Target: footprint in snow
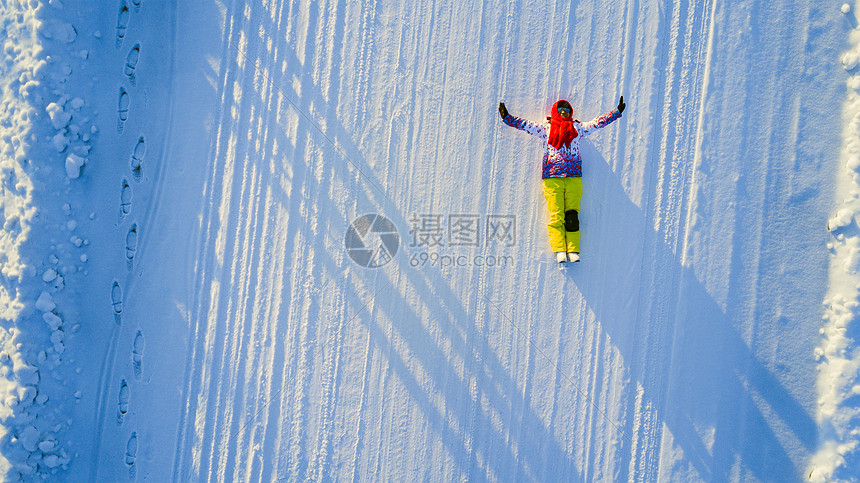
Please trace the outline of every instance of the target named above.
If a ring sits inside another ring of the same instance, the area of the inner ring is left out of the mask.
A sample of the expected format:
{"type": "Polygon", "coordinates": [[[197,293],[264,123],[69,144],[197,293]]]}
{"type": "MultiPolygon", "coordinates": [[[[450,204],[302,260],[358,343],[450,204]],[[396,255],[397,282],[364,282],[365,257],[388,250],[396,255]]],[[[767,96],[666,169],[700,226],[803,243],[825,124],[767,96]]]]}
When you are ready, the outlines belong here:
{"type": "Polygon", "coordinates": [[[142,0],[132,0],[132,2],[134,6],[136,11],[139,11],[141,7],[142,0]]]}
{"type": "Polygon", "coordinates": [[[116,322],[119,323],[120,321],[120,315],[122,311],[123,300],[122,295],[122,291],[119,285],[118,281],[114,280],[111,290],[111,295],[112,305],[115,317],[116,322]]]}
{"type": "Polygon", "coordinates": [[[120,47],[125,36],[129,23],[130,13],[127,2],[125,0],[121,0],[120,7],[117,19],[117,25],[116,48],[120,47]]]}
{"type": "Polygon", "coordinates": [[[132,189],[127,179],[123,178],[122,182],[121,195],[120,215],[120,219],[130,213],[132,204],[132,189]]]}
{"type": "Polygon", "coordinates": [[[124,123],[127,121],[128,117],[129,106],[130,100],[129,96],[126,90],[121,86],[119,91],[118,106],[118,120],[117,129],[119,133],[122,133],[124,127],[124,123]]]}
{"type": "Polygon", "coordinates": [[[131,164],[133,176],[137,181],[141,181],[142,177],[142,165],[146,150],[144,136],[140,136],[131,156],[131,164]]]}
{"type": "Polygon", "coordinates": [[[142,362],[145,346],[145,340],[142,332],[138,329],[133,343],[132,362],[134,375],[137,380],[140,380],[142,375],[142,362]]]}
{"type": "Polygon", "coordinates": [[[131,479],[135,479],[136,473],[135,465],[136,459],[136,455],[138,447],[138,438],[136,432],[132,432],[126,446],[125,462],[129,469],[129,475],[131,479]]]}
{"type": "Polygon", "coordinates": [[[127,234],[126,241],[126,252],[128,267],[129,271],[133,269],[133,261],[136,253],[137,245],[137,225],[135,222],[130,228],[127,234]]]}
{"type": "Polygon", "coordinates": [[[129,405],[130,397],[130,391],[126,380],[122,379],[118,397],[117,425],[123,424],[125,415],[127,414],[129,405]]]}
{"type": "Polygon", "coordinates": [[[129,79],[130,83],[134,86],[136,81],[135,76],[135,72],[139,57],[140,51],[140,44],[138,43],[129,51],[124,69],[124,73],[129,79]]]}

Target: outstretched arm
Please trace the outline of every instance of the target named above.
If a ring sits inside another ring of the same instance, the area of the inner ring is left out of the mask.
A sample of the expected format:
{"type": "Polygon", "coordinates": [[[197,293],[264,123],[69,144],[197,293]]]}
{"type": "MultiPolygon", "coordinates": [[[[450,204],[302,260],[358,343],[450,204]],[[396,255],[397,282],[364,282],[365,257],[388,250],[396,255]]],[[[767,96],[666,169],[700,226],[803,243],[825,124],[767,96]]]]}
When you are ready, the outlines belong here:
{"type": "Polygon", "coordinates": [[[507,110],[504,103],[499,103],[499,111],[504,123],[511,127],[521,130],[529,134],[543,139],[547,139],[547,130],[545,126],[534,122],[511,115],[507,110]]]}
{"type": "Polygon", "coordinates": [[[615,120],[621,117],[623,110],[627,107],[621,95],[617,108],[581,125],[580,131],[584,136],[596,130],[605,127],[615,120]]]}

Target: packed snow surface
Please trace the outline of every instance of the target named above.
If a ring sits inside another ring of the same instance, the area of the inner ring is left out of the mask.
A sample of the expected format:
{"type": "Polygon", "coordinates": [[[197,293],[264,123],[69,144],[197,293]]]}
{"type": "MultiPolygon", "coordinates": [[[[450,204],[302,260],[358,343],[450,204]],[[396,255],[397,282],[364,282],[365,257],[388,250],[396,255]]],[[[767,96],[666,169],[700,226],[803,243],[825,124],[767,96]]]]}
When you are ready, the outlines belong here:
{"type": "Polygon", "coordinates": [[[7,480],[124,481],[392,481],[856,481],[860,472],[860,273],[860,31],[854,3],[797,0],[560,2],[455,1],[389,2],[70,0],[0,1],[0,93],[0,475],[7,480]],[[540,162],[544,145],[500,122],[498,102],[520,117],[542,123],[555,100],[565,98],[583,122],[613,109],[622,94],[628,106],[622,117],[583,141],[582,262],[560,269],[548,247],[540,162]]]}

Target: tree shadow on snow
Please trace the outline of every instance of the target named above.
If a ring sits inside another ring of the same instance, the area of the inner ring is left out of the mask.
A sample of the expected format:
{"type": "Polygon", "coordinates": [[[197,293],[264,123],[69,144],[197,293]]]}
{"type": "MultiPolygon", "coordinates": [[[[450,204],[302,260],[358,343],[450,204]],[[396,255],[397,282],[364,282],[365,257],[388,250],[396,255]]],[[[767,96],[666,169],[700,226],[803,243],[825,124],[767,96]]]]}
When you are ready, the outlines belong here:
{"type": "MultiPolygon", "coordinates": [[[[259,76],[255,64],[275,66],[266,82],[257,82],[264,111],[239,108],[222,131],[254,134],[236,145],[237,157],[256,169],[256,181],[290,217],[281,243],[271,248],[292,254],[293,265],[274,299],[290,308],[278,313],[272,338],[288,341],[298,326],[307,328],[300,354],[289,351],[287,343],[272,355],[272,373],[286,373],[284,390],[256,424],[238,416],[217,431],[241,435],[219,450],[218,461],[200,460],[200,475],[223,463],[225,474],[232,476],[243,455],[262,447],[263,457],[250,460],[249,479],[335,477],[352,464],[354,473],[381,477],[362,459],[382,460],[403,450],[440,443],[446,454],[425,456],[424,463],[451,462],[458,473],[450,479],[551,480],[586,480],[576,454],[534,408],[547,403],[520,385],[489,334],[504,325],[491,322],[498,309],[484,302],[480,294],[454,288],[457,283],[481,283],[481,273],[472,271],[464,282],[413,268],[402,252],[382,270],[364,270],[351,263],[343,247],[343,236],[355,216],[375,212],[388,216],[399,229],[411,222],[377,187],[391,186],[393,180],[375,175],[375,165],[355,139],[355,127],[340,122],[340,75],[331,75],[324,83],[315,78],[283,35],[268,47],[253,35],[245,50],[243,77],[246,85],[259,76]],[[346,334],[341,340],[366,342],[369,348],[344,346],[335,357],[363,351],[399,383],[386,394],[376,393],[386,387],[373,380],[362,397],[380,401],[379,415],[359,414],[354,428],[351,407],[339,406],[340,392],[366,379],[372,364],[339,364],[334,376],[334,394],[325,402],[316,398],[314,372],[324,372],[315,355],[338,349],[327,342],[338,324],[346,334]],[[292,437],[291,424],[307,424],[320,403],[347,422],[345,431],[358,442],[350,449],[301,430],[296,441],[278,443],[282,430],[292,437]],[[408,442],[411,446],[371,456],[369,424],[376,424],[379,438],[385,438],[384,427],[401,424],[424,428],[430,436],[417,436],[387,443],[408,442]],[[278,116],[295,108],[302,113],[287,129],[278,116]],[[282,455],[277,444],[295,444],[297,451],[282,455]],[[392,397],[395,393],[408,395],[411,407],[392,397]],[[292,391],[307,391],[301,400],[289,400],[292,391]],[[323,135],[309,123],[324,120],[323,135]],[[308,284],[326,288],[320,292],[301,289],[308,284]],[[326,474],[309,474],[314,465],[326,474]]],[[[655,418],[655,432],[665,426],[699,475],[705,480],[725,480],[736,458],[762,480],[795,480],[799,471],[759,408],[766,404],[807,449],[815,445],[816,427],[810,416],[750,350],[727,315],[658,233],[646,228],[647,214],[629,200],[617,175],[591,146],[586,146],[588,188],[602,195],[587,195],[583,218],[600,216],[606,202],[619,213],[602,213],[618,223],[605,225],[612,233],[584,233],[586,247],[619,237],[567,274],[627,364],[655,418]],[[624,320],[630,305],[642,303],[640,284],[651,283],[636,268],[644,262],[661,273],[669,294],[636,312],[651,317],[647,320],[624,320]],[[700,432],[717,417],[711,445],[700,432]],[[625,280],[612,280],[604,274],[632,274],[625,280]],[[642,237],[624,236],[632,225],[642,237]],[[697,360],[695,368],[672,362],[697,360]]],[[[635,448],[622,438],[623,455],[638,451],[638,460],[654,463],[642,470],[644,480],[655,480],[659,455],[653,443],[635,448]]],[[[288,29],[254,12],[255,29],[272,33],[288,29]]],[[[215,201],[230,180],[214,172],[209,191],[215,201]]],[[[334,42],[329,66],[344,63],[343,42],[334,42]]],[[[332,35],[344,39],[345,21],[341,8],[332,35]]],[[[385,461],[385,468],[395,468],[420,456],[404,454],[399,461],[385,461]]],[[[236,408],[244,408],[253,395],[233,394],[236,408]]],[[[220,98],[236,100],[230,83],[219,88],[220,98]]],[[[545,283],[557,274],[544,268],[537,278],[545,283]]],[[[308,34],[303,51],[313,51],[316,37],[308,34]]],[[[201,441],[213,441],[215,429],[206,428],[201,441]]],[[[249,302],[243,316],[252,319],[256,304],[249,302]]],[[[265,225],[265,213],[260,209],[252,222],[265,225]]],[[[238,46],[239,31],[224,35],[238,46]]],[[[239,200],[243,186],[228,187],[239,200]]],[[[538,371],[533,353],[527,371],[538,371]]],[[[311,14],[311,32],[320,20],[311,14]]],[[[621,428],[631,436],[632,421],[621,428]]],[[[254,299],[256,287],[250,286],[247,297],[254,299]]],[[[250,337],[250,323],[242,337],[250,337]]],[[[616,464],[618,472],[630,465],[616,464]]],[[[217,143],[230,145],[227,137],[217,143]]],[[[184,411],[194,414],[193,404],[184,411]]]]}
{"type": "MultiPolygon", "coordinates": [[[[315,80],[292,46],[280,39],[273,46],[251,41],[238,58],[246,57],[241,67],[226,59],[246,86],[260,77],[254,65],[286,66],[282,72],[269,72],[271,83],[257,82],[258,90],[251,99],[235,95],[233,82],[219,86],[219,98],[233,101],[225,110],[216,145],[233,147],[237,166],[253,172],[254,182],[290,215],[282,243],[271,248],[291,254],[292,266],[275,300],[297,308],[279,311],[272,336],[276,340],[290,340],[296,327],[307,327],[300,353],[279,346],[272,358],[272,374],[284,373],[290,387],[275,388],[282,401],[271,402],[259,419],[251,413],[255,396],[240,391],[229,396],[217,391],[209,391],[208,411],[231,405],[239,416],[217,425],[205,425],[200,434],[182,428],[180,440],[189,449],[194,441],[216,444],[229,435],[227,447],[202,452],[196,474],[246,474],[251,479],[303,479],[320,477],[315,468],[334,478],[342,466],[355,463],[354,474],[361,474],[360,461],[369,451],[368,414],[359,414],[355,449],[338,447],[324,435],[298,431],[298,438],[288,442],[300,450],[291,455],[278,452],[279,429],[310,422],[321,404],[329,405],[326,410],[352,417],[352,409],[339,406],[337,389],[329,401],[319,401],[314,373],[325,371],[326,358],[320,366],[317,356],[338,348],[327,344],[338,325],[348,334],[343,340],[370,341],[369,356],[384,363],[412,404],[395,417],[409,420],[416,409],[421,421],[414,423],[432,435],[412,446],[432,445],[438,440],[446,453],[435,460],[453,462],[457,477],[532,480],[544,475],[568,474],[576,465],[532,407],[524,402],[524,395],[461,298],[442,278],[414,269],[402,254],[382,270],[364,270],[352,264],[343,247],[343,236],[355,215],[379,211],[401,228],[410,223],[375,186],[384,186],[353,139],[354,127],[332,122],[341,108],[339,76],[332,76],[324,86],[315,80]],[[298,116],[294,133],[277,118],[294,107],[309,117],[298,116]],[[295,388],[303,388],[310,397],[288,400],[295,388]],[[326,120],[322,135],[308,121],[326,120]],[[301,289],[307,283],[326,288],[322,293],[301,289]],[[260,447],[264,457],[245,458],[260,447]],[[230,134],[253,133],[246,139],[230,134]],[[248,468],[237,467],[249,458],[248,468]],[[308,298],[296,300],[296,293],[308,298]]],[[[246,324],[237,330],[228,326],[233,316],[252,321],[258,303],[247,303],[238,315],[230,312],[231,304],[223,303],[215,317],[215,339],[233,335],[240,341],[252,339],[254,324],[246,324]]],[[[229,192],[232,199],[241,200],[248,181],[231,186],[222,164],[214,167],[207,189],[211,198],[204,218],[216,218],[220,194],[229,192]]],[[[253,363],[251,354],[240,354],[238,360],[215,359],[212,373],[237,372],[233,387],[243,388],[251,374],[232,368],[253,363]]],[[[335,372],[335,389],[367,377],[365,365],[343,365],[335,372]]],[[[216,219],[211,230],[234,233],[242,228],[233,215],[222,227],[216,219]]],[[[268,15],[259,15],[259,29],[281,32],[285,26],[273,24],[268,15]]],[[[265,209],[250,213],[249,226],[261,226],[267,223],[265,209]]],[[[392,394],[363,394],[385,400],[384,407],[403,408],[399,400],[386,401],[392,394]]],[[[190,398],[183,420],[188,426],[199,402],[190,398]]],[[[261,288],[259,279],[246,288],[246,297],[253,302],[261,288]]],[[[222,251],[234,254],[242,240],[228,237],[222,251]]],[[[342,44],[329,54],[334,66],[343,62],[342,44]]],[[[246,255],[250,259],[269,257],[254,245],[246,255]]],[[[238,46],[239,31],[225,32],[226,42],[238,46]]],[[[372,421],[381,435],[392,420],[372,421]]],[[[411,460],[408,454],[400,461],[385,462],[391,469],[411,460]]],[[[346,29],[342,16],[334,23],[339,36],[346,29]]],[[[364,347],[346,347],[338,353],[365,351],[364,347]]],[[[203,354],[205,340],[192,341],[203,354]]],[[[308,36],[306,49],[313,49],[314,36],[308,36]]],[[[206,293],[200,307],[210,306],[206,297],[218,296],[206,293]]],[[[197,394],[202,381],[196,381],[191,392],[197,394]]],[[[370,393],[379,389],[372,380],[370,393]]],[[[194,475],[174,475],[181,479],[194,475]]]]}

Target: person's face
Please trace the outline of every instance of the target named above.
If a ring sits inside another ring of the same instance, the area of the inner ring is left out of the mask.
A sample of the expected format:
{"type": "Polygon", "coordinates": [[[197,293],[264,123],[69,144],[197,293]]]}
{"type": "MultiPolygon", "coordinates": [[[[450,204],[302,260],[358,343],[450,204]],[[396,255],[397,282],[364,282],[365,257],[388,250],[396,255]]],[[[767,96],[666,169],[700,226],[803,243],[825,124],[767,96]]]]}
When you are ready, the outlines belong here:
{"type": "Polygon", "coordinates": [[[557,111],[561,116],[561,117],[566,119],[571,117],[572,114],[571,109],[565,106],[566,107],[559,107],[558,106],[557,111]]]}

